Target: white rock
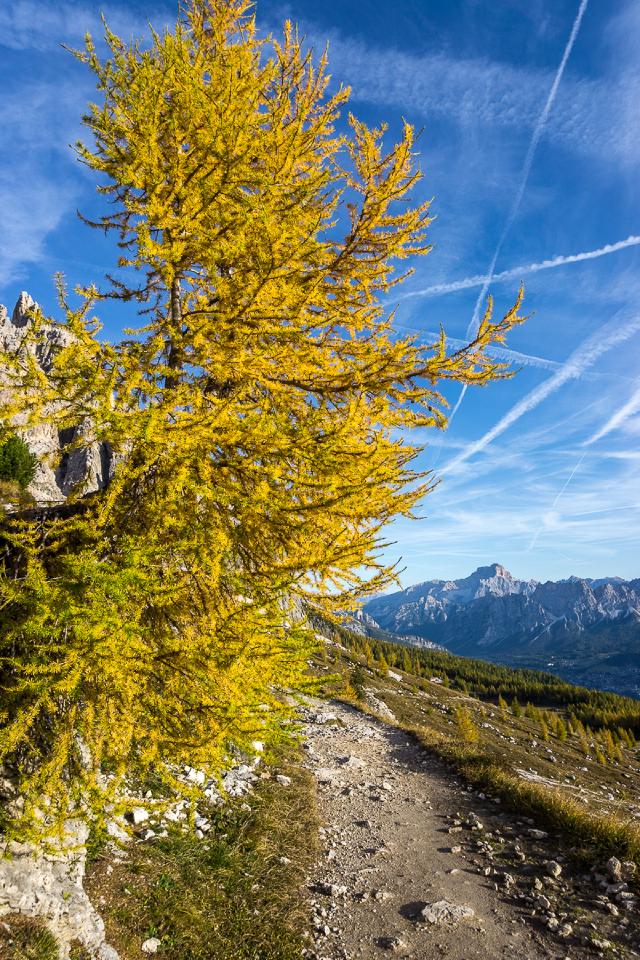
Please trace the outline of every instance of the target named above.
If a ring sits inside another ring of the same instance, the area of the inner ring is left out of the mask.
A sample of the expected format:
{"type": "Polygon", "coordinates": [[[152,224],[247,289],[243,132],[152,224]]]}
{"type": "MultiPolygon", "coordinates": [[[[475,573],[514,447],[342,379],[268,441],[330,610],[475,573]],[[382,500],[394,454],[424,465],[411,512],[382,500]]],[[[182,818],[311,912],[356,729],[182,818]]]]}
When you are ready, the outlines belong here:
{"type": "Polygon", "coordinates": [[[142,807],[134,807],[130,813],[130,818],[133,824],[136,826],[147,821],[150,815],[148,810],[142,807]]]}
{"type": "MultiPolygon", "coordinates": [[[[86,417],[80,424],[60,432],[54,423],[38,425],[20,432],[31,451],[38,459],[35,476],[27,490],[39,504],[61,503],[75,489],[86,494],[104,488],[113,475],[115,459],[108,443],[95,441],[90,420],[86,417]]],[[[20,355],[34,357],[45,375],[50,371],[55,353],[72,342],[72,336],[67,330],[44,323],[38,342],[25,344],[25,338],[33,321],[31,314],[40,310],[29,294],[22,291],[10,318],[5,307],[0,308],[0,349],[20,355]]]]}
{"type": "Polygon", "coordinates": [[[365,691],[365,700],[370,709],[384,719],[391,721],[395,721],[395,716],[385,703],[377,697],[370,691],[365,691]]]}
{"type": "Polygon", "coordinates": [[[420,919],[427,923],[435,925],[439,924],[452,925],[456,924],[462,920],[469,919],[475,916],[475,911],[469,907],[457,905],[445,900],[442,900],[430,903],[426,903],[420,912],[420,919]]]}
{"type": "Polygon", "coordinates": [[[203,770],[187,766],[185,769],[185,774],[188,781],[200,785],[204,785],[206,781],[206,776],[203,770]]]}
{"type": "Polygon", "coordinates": [[[617,883],[623,879],[623,873],[621,861],[615,857],[611,857],[606,865],[607,870],[612,880],[617,883]]]}
{"type": "Polygon", "coordinates": [[[70,819],[65,826],[65,833],[56,850],[45,855],[29,844],[14,844],[11,849],[11,858],[0,858],[0,916],[17,912],[29,917],[44,919],[62,946],[62,954],[66,955],[72,941],[79,941],[88,953],[103,960],[117,960],[117,954],[105,941],[104,924],[86,895],[82,885],[86,860],[86,844],[89,832],[87,824],[79,819],[70,819]]]}
{"type": "Polygon", "coordinates": [[[142,951],[149,954],[155,954],[158,950],[161,944],[161,940],[155,937],[151,937],[144,941],[141,947],[142,951]]]}
{"type": "Polygon", "coordinates": [[[344,757],[338,758],[338,762],[343,766],[352,769],[361,769],[365,767],[365,761],[358,757],[354,755],[349,755],[344,757]]]}

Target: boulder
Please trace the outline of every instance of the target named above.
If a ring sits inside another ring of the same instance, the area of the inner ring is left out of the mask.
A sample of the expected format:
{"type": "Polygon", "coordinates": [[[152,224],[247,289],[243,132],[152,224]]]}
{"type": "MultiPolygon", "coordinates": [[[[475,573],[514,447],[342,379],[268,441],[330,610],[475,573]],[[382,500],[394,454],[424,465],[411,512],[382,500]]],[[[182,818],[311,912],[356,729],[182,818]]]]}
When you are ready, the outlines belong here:
{"type": "Polygon", "coordinates": [[[419,913],[419,919],[426,923],[434,925],[454,925],[464,920],[473,918],[475,915],[475,911],[469,907],[457,905],[445,900],[426,903],[419,913]]]}
{"type": "Polygon", "coordinates": [[[92,957],[102,960],[118,960],[118,953],[106,943],[103,921],[92,905],[83,887],[86,859],[87,824],[79,819],[73,819],[66,822],[64,836],[52,852],[45,853],[30,844],[12,844],[10,849],[0,850],[0,917],[15,913],[45,920],[61,945],[63,957],[68,957],[71,943],[77,940],[92,957]]]}

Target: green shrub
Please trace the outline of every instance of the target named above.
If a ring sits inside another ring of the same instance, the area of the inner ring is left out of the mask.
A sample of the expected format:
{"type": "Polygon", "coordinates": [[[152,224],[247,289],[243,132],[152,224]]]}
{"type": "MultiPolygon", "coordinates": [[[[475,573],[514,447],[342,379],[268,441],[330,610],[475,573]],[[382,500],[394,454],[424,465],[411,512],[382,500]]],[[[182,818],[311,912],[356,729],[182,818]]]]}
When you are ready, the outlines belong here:
{"type": "Polygon", "coordinates": [[[12,435],[0,447],[0,480],[17,483],[21,489],[25,489],[31,482],[35,475],[37,464],[37,458],[29,449],[27,445],[20,437],[12,435]]]}

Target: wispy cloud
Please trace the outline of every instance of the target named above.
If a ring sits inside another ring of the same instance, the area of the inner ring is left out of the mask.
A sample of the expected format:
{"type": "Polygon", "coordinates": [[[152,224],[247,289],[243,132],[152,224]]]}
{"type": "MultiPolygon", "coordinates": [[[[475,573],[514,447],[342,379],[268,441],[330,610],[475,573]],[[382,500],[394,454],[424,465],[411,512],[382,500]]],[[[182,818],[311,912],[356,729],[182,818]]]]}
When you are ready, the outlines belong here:
{"type": "MultiPolygon", "coordinates": [[[[466,129],[519,131],[534,128],[540,117],[540,104],[545,102],[553,88],[556,71],[481,57],[455,57],[439,52],[417,56],[398,49],[371,46],[336,31],[317,31],[308,38],[318,47],[323,47],[328,35],[331,67],[335,77],[352,84],[355,99],[380,105],[399,107],[410,116],[454,122],[466,129]]],[[[558,106],[544,123],[544,134],[555,142],[605,162],[636,163],[640,152],[640,129],[631,121],[630,112],[640,90],[637,56],[622,63],[616,56],[614,72],[602,71],[599,76],[564,75],[558,106]]]]}
{"type": "MultiPolygon", "coordinates": [[[[576,463],[554,499],[551,508],[552,512],[556,507],[563,496],[583,462],[586,455],[586,450],[576,463]]],[[[532,539],[528,549],[529,551],[533,550],[539,538],[542,531],[542,525],[532,539]]]]}
{"type": "Polygon", "coordinates": [[[640,411],[640,387],[638,387],[627,401],[608,419],[604,425],[585,441],[585,447],[595,443],[619,427],[632,416],[640,411]]]}
{"type": "Polygon", "coordinates": [[[20,279],[29,266],[40,263],[45,255],[47,238],[73,211],[83,187],[83,175],[73,168],[73,155],[68,145],[79,133],[79,120],[84,100],[82,89],[65,79],[49,84],[41,80],[31,79],[5,88],[0,108],[0,124],[4,130],[11,130],[10,150],[0,148],[0,205],[2,224],[0,235],[0,288],[20,279]]]}
{"type": "Polygon", "coordinates": [[[487,275],[483,282],[467,332],[468,337],[474,336],[477,330],[484,301],[493,278],[497,261],[505,241],[513,226],[521,205],[530,175],[536,151],[556,97],[567,63],[575,42],[582,20],[588,4],[588,0],[581,0],[577,14],[573,22],[570,34],[541,113],[536,123],[529,143],[518,186],[507,217],[495,249],[487,275]]]}
{"type": "MultiPolygon", "coordinates": [[[[114,3],[95,4],[67,2],[54,4],[46,0],[14,0],[0,7],[0,45],[13,50],[35,50],[44,51],[59,47],[61,43],[81,43],[84,33],[89,32],[96,36],[102,35],[101,11],[105,13],[111,28],[120,35],[126,37],[139,34],[145,30],[147,23],[140,8],[138,13],[132,15],[126,4],[114,3]]],[[[154,18],[157,26],[157,8],[154,18]]]]}
{"type": "Polygon", "coordinates": [[[554,375],[533,390],[517,403],[488,431],[478,440],[468,445],[466,449],[447,464],[441,472],[450,474],[471,457],[483,450],[523,416],[535,408],[569,381],[579,377],[592,366],[606,352],[629,339],[640,330],[640,315],[623,322],[616,318],[584,341],[554,375]]]}
{"type": "Polygon", "coordinates": [[[558,471],[558,449],[539,450],[534,431],[516,433],[508,444],[498,445],[491,454],[501,465],[492,476],[482,476],[483,459],[474,465],[472,484],[460,474],[451,475],[426,501],[427,519],[423,522],[398,521],[391,531],[410,570],[406,583],[432,576],[449,577],[469,574],[470,567],[463,558],[480,556],[483,563],[498,559],[514,572],[543,579],[567,576],[581,563],[588,575],[637,575],[633,547],[640,535],[640,513],[638,509],[639,467],[637,458],[609,464],[607,497],[603,498],[600,453],[591,447],[586,453],[582,466],[575,471],[575,447],[560,451],[565,465],[558,471]],[[507,470],[508,455],[524,445],[533,456],[522,458],[516,469],[507,470]],[[624,559],[626,551],[631,550],[631,561],[624,559]],[[535,550],[530,549],[532,538],[536,537],[535,550]],[[569,481],[572,496],[565,496],[569,481]],[[566,488],[558,495],[558,482],[566,488]]]}
{"type": "Polygon", "coordinates": [[[0,288],[19,278],[27,265],[40,262],[45,255],[45,242],[48,235],[57,227],[73,205],[76,194],[72,186],[62,183],[55,184],[48,178],[42,176],[38,170],[28,166],[22,173],[20,179],[0,177],[0,208],[2,212],[2,229],[0,233],[0,288]]]}
{"type": "Polygon", "coordinates": [[[419,297],[432,297],[455,292],[519,277],[545,270],[553,269],[568,265],[592,260],[636,246],[640,244],[640,236],[632,235],[625,239],[611,244],[607,244],[594,250],[568,255],[561,255],[541,261],[515,267],[489,275],[478,275],[467,277],[457,281],[432,285],[428,287],[408,292],[397,298],[401,300],[419,297]]]}

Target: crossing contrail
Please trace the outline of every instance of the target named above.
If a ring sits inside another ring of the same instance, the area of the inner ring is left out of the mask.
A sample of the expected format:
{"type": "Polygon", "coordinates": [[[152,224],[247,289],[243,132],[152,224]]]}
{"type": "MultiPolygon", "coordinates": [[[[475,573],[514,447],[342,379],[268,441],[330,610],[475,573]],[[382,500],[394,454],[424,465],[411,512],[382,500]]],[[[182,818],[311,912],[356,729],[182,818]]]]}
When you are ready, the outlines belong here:
{"type": "MultiPolygon", "coordinates": [[[[554,510],[560,500],[580,467],[586,455],[586,451],[585,450],[573,468],[569,476],[556,496],[551,506],[551,510],[554,510]]],[[[543,526],[541,525],[532,539],[529,545],[527,552],[531,552],[535,546],[543,530],[543,526]]]]}
{"type": "MultiPolygon", "coordinates": [[[[522,353],[511,349],[491,345],[486,351],[488,355],[502,361],[554,371],[562,366],[562,362],[534,355],[522,353]]],[[[439,341],[440,333],[433,331],[418,331],[408,326],[396,323],[394,326],[420,334],[420,340],[431,340],[435,343],[439,341]]],[[[462,349],[468,346],[468,341],[446,335],[446,344],[455,349],[462,349]]]]}
{"type": "MultiPolygon", "coordinates": [[[[581,0],[561,61],[557,70],[548,96],[531,138],[525,160],[519,185],[493,255],[488,272],[482,284],[466,334],[468,339],[475,337],[479,324],[481,310],[494,275],[497,260],[505,240],[517,216],[532,167],[534,157],[546,123],[557,94],[564,71],[576,39],[589,0],[581,0]]],[[[462,404],[468,386],[465,384],[448,420],[450,425],[462,404]]]]}
{"type": "Polygon", "coordinates": [[[490,443],[524,415],[536,407],[549,396],[553,394],[568,381],[579,377],[599,360],[604,353],[628,339],[640,330],[640,314],[621,325],[617,317],[583,341],[556,373],[533,390],[512,407],[493,427],[478,440],[470,444],[440,471],[444,474],[452,471],[477,453],[485,449],[490,443]]]}
{"type": "Polygon", "coordinates": [[[511,268],[491,275],[477,275],[464,278],[454,282],[436,284],[428,287],[403,294],[400,299],[407,299],[417,297],[433,297],[463,290],[483,285],[489,282],[497,282],[571,264],[599,258],[640,244],[640,236],[632,235],[625,239],[611,244],[607,244],[595,250],[568,255],[561,255],[538,262],[511,268]]]}
{"type": "Polygon", "coordinates": [[[640,411],[640,387],[638,387],[624,405],[618,409],[602,427],[585,442],[584,446],[589,446],[617,428],[630,417],[635,413],[640,411]]]}

